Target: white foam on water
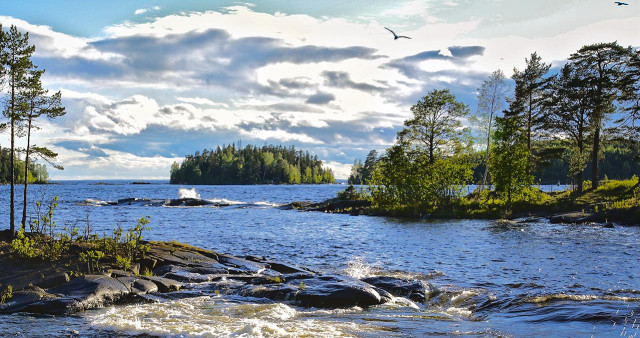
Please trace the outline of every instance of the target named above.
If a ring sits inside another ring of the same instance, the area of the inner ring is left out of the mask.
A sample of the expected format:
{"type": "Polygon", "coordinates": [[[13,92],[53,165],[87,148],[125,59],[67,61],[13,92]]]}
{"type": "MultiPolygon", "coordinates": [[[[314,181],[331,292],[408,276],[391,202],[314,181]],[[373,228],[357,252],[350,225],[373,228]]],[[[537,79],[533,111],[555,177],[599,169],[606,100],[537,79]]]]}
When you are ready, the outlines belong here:
{"type": "Polygon", "coordinates": [[[375,327],[365,324],[358,324],[348,321],[335,320],[331,318],[312,318],[318,315],[305,310],[300,312],[288,305],[280,303],[261,304],[229,302],[222,298],[202,297],[158,303],[117,306],[88,312],[84,314],[93,327],[101,329],[112,330],[117,334],[135,335],[144,334],[173,337],[178,336],[213,336],[236,337],[297,337],[301,336],[348,337],[359,333],[376,331],[375,327]]]}
{"type": "Polygon", "coordinates": [[[255,205],[266,206],[276,207],[281,205],[281,204],[269,202],[267,201],[259,201],[254,203],[255,205]]]}
{"type": "Polygon", "coordinates": [[[223,199],[207,199],[207,201],[217,204],[223,204],[236,205],[247,204],[246,202],[230,200],[222,198],[223,199]]]}
{"type": "Polygon", "coordinates": [[[343,271],[347,275],[355,278],[360,279],[368,277],[373,276],[373,270],[372,266],[366,263],[362,257],[355,257],[348,262],[348,267],[343,271]]]}
{"type": "Polygon", "coordinates": [[[180,188],[178,191],[178,197],[181,198],[189,198],[200,199],[200,194],[196,192],[195,188],[188,189],[186,188],[180,188]]]}
{"type": "Polygon", "coordinates": [[[87,199],[84,201],[84,205],[101,206],[107,205],[110,202],[100,200],[92,199],[87,199]]]}

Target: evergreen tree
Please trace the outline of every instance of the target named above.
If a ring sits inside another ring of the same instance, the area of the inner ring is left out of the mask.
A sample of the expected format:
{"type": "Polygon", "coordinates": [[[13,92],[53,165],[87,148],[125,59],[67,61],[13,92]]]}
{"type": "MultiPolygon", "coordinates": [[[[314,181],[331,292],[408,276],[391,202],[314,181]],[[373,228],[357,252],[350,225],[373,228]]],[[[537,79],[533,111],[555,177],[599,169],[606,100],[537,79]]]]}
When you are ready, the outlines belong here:
{"type": "Polygon", "coordinates": [[[11,26],[8,33],[2,35],[3,39],[2,47],[2,60],[4,71],[4,75],[7,81],[9,93],[4,112],[10,123],[10,145],[11,149],[10,164],[11,177],[10,186],[10,228],[11,232],[15,232],[15,185],[16,179],[14,157],[15,159],[15,141],[17,125],[20,120],[19,98],[18,96],[21,90],[21,86],[25,83],[24,79],[29,69],[33,67],[31,57],[36,48],[28,43],[28,33],[21,33],[15,26],[11,26]]]}
{"type": "Polygon", "coordinates": [[[535,162],[532,149],[532,140],[535,136],[535,132],[543,126],[543,113],[545,93],[545,89],[550,78],[545,77],[552,65],[543,63],[541,57],[534,51],[529,59],[525,59],[526,63],[526,68],[522,71],[514,69],[513,79],[515,82],[515,95],[506,114],[508,114],[510,118],[515,117],[515,121],[524,132],[527,152],[528,164],[528,169],[530,173],[533,169],[535,162]]]}
{"type": "Polygon", "coordinates": [[[591,126],[589,118],[589,111],[594,104],[591,88],[583,86],[582,82],[584,77],[580,69],[577,69],[570,63],[563,66],[559,75],[553,79],[547,99],[548,113],[545,119],[545,126],[549,129],[560,133],[559,137],[569,140],[570,152],[570,158],[569,173],[573,178],[577,193],[581,194],[583,190],[583,174],[587,160],[588,136],[591,126]]]}
{"type": "Polygon", "coordinates": [[[39,128],[34,125],[34,121],[43,116],[52,119],[63,115],[66,113],[61,101],[61,93],[58,92],[48,97],[48,90],[42,88],[41,77],[45,70],[38,70],[34,67],[28,71],[28,76],[25,77],[19,95],[21,113],[26,129],[27,145],[25,151],[24,172],[25,170],[23,201],[23,209],[21,227],[24,231],[26,224],[27,202],[28,172],[29,172],[30,156],[32,153],[50,163],[57,169],[62,169],[62,167],[51,162],[58,154],[46,148],[34,146],[31,149],[31,130],[39,128]]]}
{"type": "Polygon", "coordinates": [[[631,53],[631,48],[624,48],[613,41],[613,43],[602,43],[584,46],[568,58],[573,66],[582,76],[582,85],[590,90],[593,105],[589,117],[593,127],[593,132],[591,152],[592,176],[592,186],[595,190],[599,185],[599,160],[601,141],[602,137],[601,132],[606,116],[615,111],[615,102],[623,100],[624,78],[624,71],[631,53]]]}

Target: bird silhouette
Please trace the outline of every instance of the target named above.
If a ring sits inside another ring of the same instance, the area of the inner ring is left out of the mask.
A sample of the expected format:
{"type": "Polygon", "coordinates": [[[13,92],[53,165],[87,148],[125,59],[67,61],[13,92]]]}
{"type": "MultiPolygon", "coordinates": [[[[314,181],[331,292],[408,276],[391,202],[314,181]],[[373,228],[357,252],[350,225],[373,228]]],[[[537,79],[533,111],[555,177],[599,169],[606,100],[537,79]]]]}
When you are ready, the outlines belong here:
{"type": "Polygon", "coordinates": [[[617,1],[613,2],[615,3],[619,6],[624,6],[622,5],[626,6],[630,4],[622,2],[617,1]]]}
{"type": "Polygon", "coordinates": [[[394,36],[394,40],[396,40],[400,38],[404,38],[411,39],[410,37],[406,36],[400,36],[395,33],[395,32],[390,29],[386,27],[383,27],[386,29],[391,32],[394,36]]]}

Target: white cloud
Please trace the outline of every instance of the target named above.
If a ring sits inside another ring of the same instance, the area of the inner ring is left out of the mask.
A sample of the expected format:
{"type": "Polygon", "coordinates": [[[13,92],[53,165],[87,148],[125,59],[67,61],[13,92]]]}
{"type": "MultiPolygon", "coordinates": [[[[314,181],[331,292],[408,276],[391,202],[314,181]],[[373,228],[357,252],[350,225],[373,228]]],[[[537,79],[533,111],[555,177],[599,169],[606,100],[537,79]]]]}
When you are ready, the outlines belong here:
{"type": "Polygon", "coordinates": [[[342,163],[334,161],[323,161],[323,165],[331,169],[333,171],[335,179],[346,179],[350,176],[352,163],[342,163]]]}
{"type": "Polygon", "coordinates": [[[217,103],[206,98],[196,97],[176,97],[177,100],[182,102],[195,104],[199,105],[218,106],[229,108],[229,105],[225,103],[217,103]]]}
{"type": "Polygon", "coordinates": [[[148,12],[153,10],[156,11],[161,9],[161,7],[159,6],[154,6],[150,8],[147,8],[137,9],[134,11],[134,15],[140,15],[148,12]]]}
{"type": "Polygon", "coordinates": [[[6,16],[0,16],[0,23],[5,27],[13,25],[17,27],[20,31],[29,33],[29,43],[36,46],[36,50],[35,54],[44,57],[58,57],[67,58],[76,57],[91,60],[103,60],[111,62],[118,62],[123,59],[122,55],[114,53],[109,53],[101,52],[90,44],[94,40],[72,36],[54,31],[51,27],[43,25],[34,25],[22,20],[6,16]]]}

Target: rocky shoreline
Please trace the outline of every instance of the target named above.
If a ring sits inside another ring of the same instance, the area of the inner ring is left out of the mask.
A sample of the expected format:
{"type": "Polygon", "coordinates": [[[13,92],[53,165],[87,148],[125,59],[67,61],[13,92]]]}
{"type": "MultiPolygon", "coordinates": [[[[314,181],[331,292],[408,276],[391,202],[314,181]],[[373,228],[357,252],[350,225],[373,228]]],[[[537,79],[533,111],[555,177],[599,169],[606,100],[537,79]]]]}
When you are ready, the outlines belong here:
{"type": "MultiPolygon", "coordinates": [[[[601,212],[590,212],[566,210],[543,211],[537,210],[530,212],[518,212],[509,216],[508,219],[528,219],[530,220],[543,218],[548,219],[550,223],[555,224],[561,223],[570,224],[587,224],[592,223],[601,224],[606,227],[613,227],[615,223],[625,225],[640,225],[640,219],[632,212],[615,211],[601,212]]],[[[371,208],[371,203],[366,200],[345,200],[336,198],[332,198],[318,203],[306,202],[308,201],[301,202],[297,201],[281,206],[282,209],[291,210],[310,211],[332,213],[348,214],[354,216],[363,215],[392,217],[397,215],[391,215],[371,208]]],[[[422,219],[434,218],[426,214],[422,219]]],[[[451,218],[461,218],[459,217],[448,217],[451,218]]]]}
{"type": "Polygon", "coordinates": [[[421,280],[409,280],[391,277],[369,277],[361,280],[347,276],[322,274],[311,270],[255,256],[237,257],[206,250],[175,242],[145,242],[151,247],[145,258],[132,263],[131,272],[110,268],[108,264],[101,265],[101,272],[90,274],[77,273],[79,259],[72,253],[57,262],[37,262],[13,259],[8,252],[0,252],[0,270],[5,271],[0,278],[1,285],[12,285],[13,293],[0,307],[0,313],[5,314],[20,312],[55,315],[65,315],[116,304],[143,302],[162,302],[170,300],[216,293],[268,299],[305,307],[328,308],[368,307],[392,301],[396,297],[404,297],[417,302],[424,302],[439,292],[433,285],[421,280]]]}

